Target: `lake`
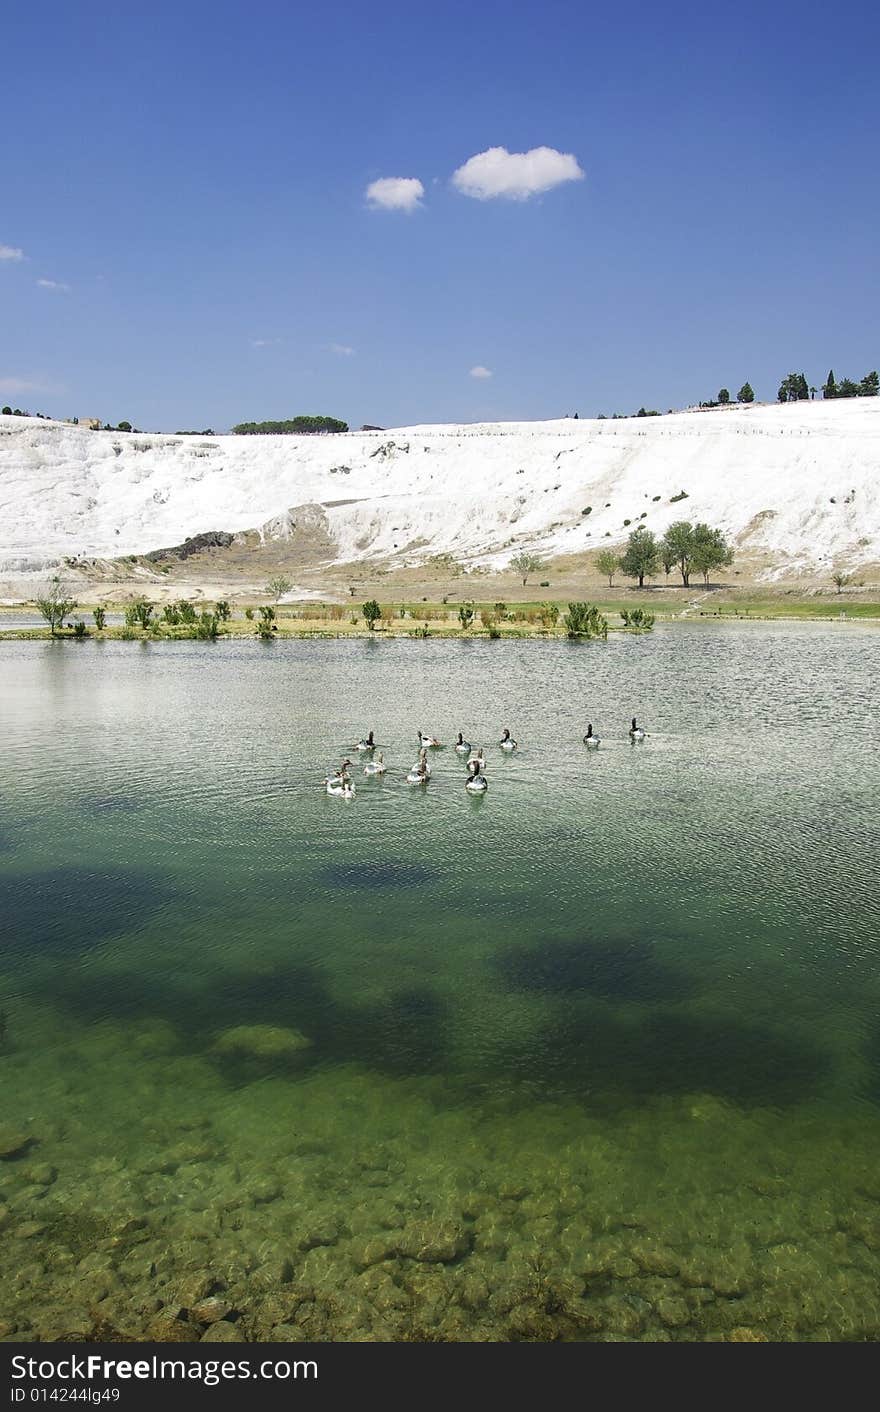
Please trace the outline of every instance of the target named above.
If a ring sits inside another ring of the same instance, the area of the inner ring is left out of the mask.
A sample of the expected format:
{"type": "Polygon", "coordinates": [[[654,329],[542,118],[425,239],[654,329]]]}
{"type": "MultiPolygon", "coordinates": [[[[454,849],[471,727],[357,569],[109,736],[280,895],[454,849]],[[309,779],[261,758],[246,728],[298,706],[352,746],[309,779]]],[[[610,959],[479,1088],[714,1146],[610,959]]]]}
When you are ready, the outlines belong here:
{"type": "Polygon", "coordinates": [[[880,677],[880,632],[857,624],[684,624],[602,642],[432,641],[5,642],[0,648],[3,762],[0,798],[0,1230],[0,1337],[195,1339],[214,1321],[246,1340],[864,1341],[880,1339],[880,933],[876,684],[880,677]],[[487,795],[467,795],[464,762],[450,747],[458,730],[487,753],[487,795]],[[441,738],[427,789],[405,785],[420,729],[441,738]],[[368,780],[351,744],[372,728],[389,770],[368,780]],[[321,781],[349,753],[357,798],[328,798],[321,781]],[[511,756],[497,748],[505,725],[520,744],[511,756]],[[580,744],[589,721],[602,740],[597,752],[580,744]],[[634,714],[649,736],[633,744],[626,733],[634,714]]]}

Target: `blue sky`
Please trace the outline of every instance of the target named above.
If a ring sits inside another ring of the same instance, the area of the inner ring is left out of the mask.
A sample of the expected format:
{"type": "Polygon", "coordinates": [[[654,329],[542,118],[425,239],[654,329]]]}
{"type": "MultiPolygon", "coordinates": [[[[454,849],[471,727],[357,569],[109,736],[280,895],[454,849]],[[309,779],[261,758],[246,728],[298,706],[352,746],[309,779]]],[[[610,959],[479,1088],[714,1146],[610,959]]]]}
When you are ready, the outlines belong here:
{"type": "Polygon", "coordinates": [[[259,3],[36,3],[5,13],[0,118],[5,139],[0,207],[0,403],[169,430],[318,412],[369,423],[531,418],[682,406],[748,380],[767,399],[790,369],[859,377],[878,364],[880,193],[877,177],[879,7],[875,4],[687,4],[495,3],[259,3]],[[415,210],[376,208],[366,191],[387,177],[422,183],[415,210]],[[517,155],[545,147],[570,159],[532,158],[527,177],[546,189],[508,194],[523,172],[516,160],[464,164],[495,147],[517,155]]]}

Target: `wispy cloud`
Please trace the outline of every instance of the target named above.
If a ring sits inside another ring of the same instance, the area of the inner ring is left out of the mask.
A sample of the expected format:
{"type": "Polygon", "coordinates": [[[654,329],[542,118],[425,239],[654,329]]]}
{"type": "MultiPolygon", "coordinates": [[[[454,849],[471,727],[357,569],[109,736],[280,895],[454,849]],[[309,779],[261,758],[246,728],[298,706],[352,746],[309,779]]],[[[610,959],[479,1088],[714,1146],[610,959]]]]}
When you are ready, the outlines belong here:
{"type": "Polygon", "coordinates": [[[259,348],[281,344],[281,338],[262,338],[260,339],[251,339],[251,346],[254,348],[259,348]]]}
{"type": "Polygon", "coordinates": [[[45,392],[49,390],[44,382],[17,377],[0,377],[0,394],[16,395],[31,392],[45,392]]]}
{"type": "Polygon", "coordinates": [[[350,346],[332,342],[329,346],[330,351],[339,356],[346,357],[354,356],[356,350],[350,346]]]}
{"type": "Polygon", "coordinates": [[[23,250],[19,248],[9,246],[4,244],[0,244],[0,261],[5,261],[16,262],[21,261],[25,258],[23,250]]]}
{"type": "Polygon", "coordinates": [[[494,147],[472,157],[454,172],[451,183],[463,194],[481,200],[500,198],[523,201],[569,181],[582,180],[585,174],[574,156],[549,147],[539,147],[523,153],[511,153],[502,147],[494,147]]]}
{"type": "Polygon", "coordinates": [[[375,180],[367,186],[365,195],[368,203],[373,209],[381,209],[410,212],[420,208],[424,190],[422,182],[416,178],[389,177],[375,180]]]}
{"type": "Polygon", "coordinates": [[[476,365],[469,370],[469,377],[479,380],[483,380],[490,379],[493,375],[491,370],[482,365],[476,365]]]}
{"type": "Polygon", "coordinates": [[[70,286],[65,283],[49,279],[39,278],[35,281],[39,287],[58,292],[69,292],[70,286]]]}

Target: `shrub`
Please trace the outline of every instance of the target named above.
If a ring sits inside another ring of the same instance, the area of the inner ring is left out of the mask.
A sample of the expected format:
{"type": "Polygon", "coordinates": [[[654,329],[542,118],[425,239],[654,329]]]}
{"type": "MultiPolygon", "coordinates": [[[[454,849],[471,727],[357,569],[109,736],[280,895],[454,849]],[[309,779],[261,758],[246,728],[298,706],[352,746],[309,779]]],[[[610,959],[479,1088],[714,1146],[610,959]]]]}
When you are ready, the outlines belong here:
{"type": "Polygon", "coordinates": [[[86,625],[84,621],[79,620],[74,623],[74,633],[76,638],[82,638],[86,636],[86,625]]]}
{"type": "Polygon", "coordinates": [[[373,631],[375,623],[382,617],[382,611],[380,606],[377,601],[375,599],[365,602],[362,606],[362,614],[370,630],[373,631]]]}
{"type": "Polygon", "coordinates": [[[677,503],[688,497],[688,493],[683,490],[678,494],[670,497],[670,503],[673,504],[677,503]]]}
{"type": "Polygon", "coordinates": [[[459,621],[462,629],[467,631],[472,626],[475,614],[475,605],[473,600],[467,600],[460,605],[458,612],[459,621]]]}
{"type": "Polygon", "coordinates": [[[594,605],[583,602],[577,602],[568,604],[568,612],[565,617],[564,624],[570,638],[590,638],[601,637],[607,640],[608,626],[607,621],[594,605]]]}
{"type": "Polygon", "coordinates": [[[549,581],[541,581],[538,586],[544,587],[548,587],[550,586],[549,581]]]}
{"type": "Polygon", "coordinates": [[[97,630],[101,631],[105,628],[106,614],[106,609],[102,606],[98,606],[93,611],[93,619],[97,630]]]}
{"type": "Polygon", "coordinates": [[[194,605],[190,602],[186,600],[181,600],[175,605],[179,616],[179,621],[184,624],[195,624],[197,616],[194,605]]]}
{"type": "Polygon", "coordinates": [[[229,602],[225,600],[217,601],[215,612],[219,621],[226,622],[231,618],[232,612],[229,602]]]}
{"type": "Polygon", "coordinates": [[[274,622],[276,617],[275,608],[270,605],[261,605],[258,610],[261,618],[261,626],[264,626],[271,630],[271,626],[274,622]]]}
{"type": "Polygon", "coordinates": [[[592,511],[592,506],[588,506],[581,510],[581,516],[588,516],[592,511]]]}
{"type": "Polygon", "coordinates": [[[131,627],[138,626],[145,631],[149,627],[153,611],[153,605],[147,600],[142,598],[134,601],[128,605],[125,611],[125,624],[131,627]]]}
{"type": "Polygon", "coordinates": [[[166,604],[163,609],[163,617],[166,624],[172,626],[176,626],[180,624],[181,620],[180,614],[178,608],[172,604],[166,604]]]}
{"type": "Polygon", "coordinates": [[[558,621],[560,610],[558,604],[551,602],[544,602],[540,606],[538,611],[541,623],[546,628],[555,628],[558,621]]]}
{"type": "Polygon", "coordinates": [[[207,610],[203,610],[200,615],[196,627],[196,634],[199,639],[216,639],[218,632],[218,619],[216,615],[211,613],[207,610]]]}
{"type": "Polygon", "coordinates": [[[625,627],[640,631],[647,631],[654,627],[655,614],[641,608],[629,609],[631,610],[621,609],[621,615],[625,627]]]}
{"type": "Polygon", "coordinates": [[[627,518],[628,519],[624,519],[623,524],[624,527],[628,527],[631,523],[631,519],[627,518]]]}
{"type": "Polygon", "coordinates": [[[254,617],[254,611],[252,607],[249,606],[244,609],[245,618],[250,621],[252,621],[254,617]]]}

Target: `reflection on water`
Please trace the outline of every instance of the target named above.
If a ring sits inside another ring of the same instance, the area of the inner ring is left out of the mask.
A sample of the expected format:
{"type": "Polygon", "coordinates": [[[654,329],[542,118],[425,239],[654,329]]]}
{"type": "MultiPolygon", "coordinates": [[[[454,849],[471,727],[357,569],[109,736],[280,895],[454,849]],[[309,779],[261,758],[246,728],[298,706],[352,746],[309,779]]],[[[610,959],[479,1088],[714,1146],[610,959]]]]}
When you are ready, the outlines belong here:
{"type": "Polygon", "coordinates": [[[3,644],[3,787],[0,799],[0,1082],[0,1228],[13,1257],[0,1277],[0,1337],[194,1338],[216,1320],[230,1339],[876,1339],[880,1334],[880,1053],[875,742],[869,702],[880,664],[880,635],[859,626],[694,625],[598,644],[379,642],[3,644]],[[464,761],[449,748],[432,752],[429,787],[406,786],[421,730],[484,745],[490,791],[479,802],[466,796],[464,761]],[[320,783],[370,727],[381,741],[389,772],[371,780],[355,760],[356,800],[328,799],[320,783]],[[603,741],[595,753],[579,743],[589,719],[603,741]],[[642,744],[626,736],[633,713],[650,731],[642,744]],[[509,757],[497,745],[506,724],[521,746],[509,757]]]}

